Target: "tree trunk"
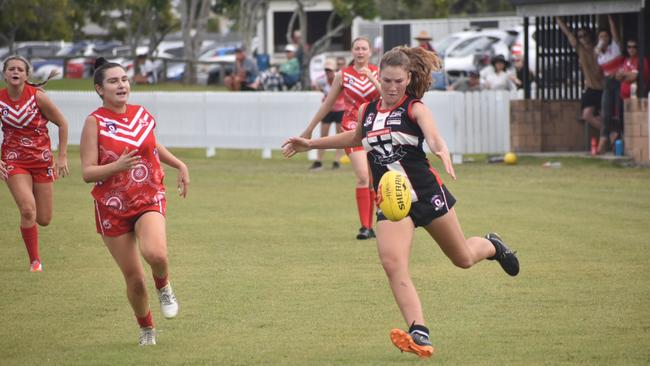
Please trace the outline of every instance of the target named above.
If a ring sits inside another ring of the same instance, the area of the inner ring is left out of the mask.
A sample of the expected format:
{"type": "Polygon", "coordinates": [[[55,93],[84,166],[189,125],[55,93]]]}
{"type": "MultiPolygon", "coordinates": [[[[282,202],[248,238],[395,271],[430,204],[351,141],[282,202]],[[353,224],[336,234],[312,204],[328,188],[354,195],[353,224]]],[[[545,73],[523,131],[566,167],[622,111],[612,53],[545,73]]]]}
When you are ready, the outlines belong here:
{"type": "Polygon", "coordinates": [[[181,0],[179,3],[179,10],[181,14],[181,20],[182,32],[184,43],[184,57],[186,60],[186,66],[183,81],[186,84],[196,84],[196,65],[200,52],[203,40],[210,8],[211,0],[181,0]]]}

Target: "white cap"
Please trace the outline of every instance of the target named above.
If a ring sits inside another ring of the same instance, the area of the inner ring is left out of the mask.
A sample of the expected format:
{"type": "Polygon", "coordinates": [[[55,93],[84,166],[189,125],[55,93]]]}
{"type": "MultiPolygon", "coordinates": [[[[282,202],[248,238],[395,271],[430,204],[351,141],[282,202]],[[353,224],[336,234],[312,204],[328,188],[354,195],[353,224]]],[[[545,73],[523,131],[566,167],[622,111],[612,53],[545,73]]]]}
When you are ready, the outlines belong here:
{"type": "Polygon", "coordinates": [[[285,50],[283,51],[288,52],[293,52],[295,53],[297,49],[296,48],[293,44],[289,44],[285,46],[285,50]]]}

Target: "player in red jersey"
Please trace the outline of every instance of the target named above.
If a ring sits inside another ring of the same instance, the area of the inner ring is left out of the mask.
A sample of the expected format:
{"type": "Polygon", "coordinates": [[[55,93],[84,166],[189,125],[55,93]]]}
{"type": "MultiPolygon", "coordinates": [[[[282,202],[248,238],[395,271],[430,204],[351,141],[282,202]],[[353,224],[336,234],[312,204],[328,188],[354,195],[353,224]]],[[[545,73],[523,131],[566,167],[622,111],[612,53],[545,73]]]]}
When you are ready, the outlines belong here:
{"type": "Polygon", "coordinates": [[[0,178],[6,182],[20,212],[20,230],[28,253],[31,272],[39,272],[43,270],[39,253],[38,230],[37,225],[46,226],[51,222],[53,203],[53,183],[57,175],[63,177],[68,176],[67,151],[68,123],[60,111],[40,88],[47,80],[39,85],[28,82],[31,66],[27,60],[19,56],[10,56],[3,63],[3,74],[7,87],[0,91],[0,116],[4,136],[2,144],[2,157],[0,161],[0,178]],[[59,133],[58,157],[56,163],[52,156],[47,124],[49,120],[57,126],[59,133]]]}
{"type": "Polygon", "coordinates": [[[139,345],[156,345],[155,332],[145,284],[144,270],[138,254],[150,265],[158,294],[162,313],[167,318],[176,317],[178,310],[178,303],[168,280],[168,262],[165,220],[165,191],[163,183],[164,174],[160,162],[178,169],[178,192],[182,197],[186,197],[190,180],[187,166],[157,141],[154,135],[156,121],[144,107],[128,104],[130,85],[126,72],[121,65],[100,58],[96,60],[94,78],[95,90],[103,101],[103,105],[86,118],[81,139],[81,152],[83,181],[96,183],[93,192],[97,230],[121,270],[126,282],[127,295],[140,327],[139,345]]]}
{"type": "MultiPolygon", "coordinates": [[[[326,98],[321,106],[301,136],[305,138],[310,138],[315,127],[330,111],[339,95],[343,93],[345,100],[345,110],[342,123],[343,131],[356,130],[358,110],[361,104],[378,99],[379,95],[377,78],[378,72],[377,66],[370,64],[371,50],[370,41],[364,37],[358,37],[352,43],[353,64],[336,73],[326,98]]],[[[356,179],[356,197],[358,212],[361,224],[357,238],[362,240],[371,238],[375,236],[372,226],[372,221],[375,192],[371,189],[365,150],[361,145],[345,149],[350,158],[356,179]]]]}
{"type": "Polygon", "coordinates": [[[390,333],[391,341],[402,351],[413,353],[421,357],[430,357],[434,351],[424,319],[421,303],[409,273],[409,260],[415,227],[423,227],[454,265],[463,268],[468,268],[485,259],[497,261],[508,275],[515,276],[519,273],[519,262],[514,252],[509,249],[497,234],[490,233],[483,237],[465,237],[453,206],[456,200],[446,188],[428,160],[422,148],[424,142],[440,158],[447,173],[455,178],[455,173],[446,143],[440,134],[431,112],[420,100],[432,82],[432,71],[440,68],[441,62],[437,55],[422,48],[397,47],[382,56],[380,80],[382,99],[361,106],[357,129],[334,136],[311,140],[298,137],[290,138],[283,146],[283,154],[288,157],[315,148],[339,148],[364,144],[376,187],[385,171],[398,171],[405,175],[410,182],[413,201],[408,216],[397,222],[388,221],[380,210],[377,214],[377,244],[379,256],[395,299],[409,330],[393,329],[390,333]]]}

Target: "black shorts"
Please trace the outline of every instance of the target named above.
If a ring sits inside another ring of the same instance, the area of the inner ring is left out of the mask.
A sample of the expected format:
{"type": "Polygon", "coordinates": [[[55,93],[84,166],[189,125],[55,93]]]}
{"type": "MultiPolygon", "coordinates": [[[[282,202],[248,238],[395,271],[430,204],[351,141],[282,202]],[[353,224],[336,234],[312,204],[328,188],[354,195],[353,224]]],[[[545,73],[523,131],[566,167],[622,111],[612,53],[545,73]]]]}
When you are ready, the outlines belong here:
{"type": "Polygon", "coordinates": [[[581,110],[590,107],[594,107],[597,113],[601,107],[602,91],[588,88],[583,92],[581,99],[581,110]]]}
{"type": "Polygon", "coordinates": [[[344,111],[331,111],[323,118],[322,123],[341,123],[341,122],[343,118],[344,111]]]}
{"type": "MultiPolygon", "coordinates": [[[[421,226],[425,226],[429,224],[435,219],[444,215],[455,205],[456,201],[455,197],[450,193],[444,185],[440,186],[436,186],[436,189],[432,197],[428,200],[420,200],[412,203],[408,216],[410,216],[416,227],[421,226]]],[[[382,214],[381,210],[377,210],[377,221],[386,220],[387,218],[382,214]]]]}

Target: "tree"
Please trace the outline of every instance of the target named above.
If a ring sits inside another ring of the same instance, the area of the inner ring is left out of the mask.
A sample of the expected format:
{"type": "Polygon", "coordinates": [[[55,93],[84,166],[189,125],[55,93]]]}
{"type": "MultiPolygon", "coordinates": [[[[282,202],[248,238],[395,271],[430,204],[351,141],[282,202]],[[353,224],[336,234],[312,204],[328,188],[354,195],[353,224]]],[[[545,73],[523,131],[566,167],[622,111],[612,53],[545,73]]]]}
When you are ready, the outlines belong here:
{"type": "MultiPolygon", "coordinates": [[[[359,16],[370,19],[376,16],[376,10],[374,0],[332,0],[333,10],[328,20],[324,35],[313,43],[310,47],[307,47],[306,41],[306,37],[302,37],[300,45],[304,51],[301,67],[303,71],[302,78],[303,87],[307,87],[310,81],[309,66],[311,60],[313,56],[324,51],[329,48],[332,38],[336,37],[341,35],[343,31],[351,25],[354,18],[359,16]]],[[[303,35],[308,34],[308,23],[305,8],[308,0],[293,0],[297,4],[287,29],[287,42],[292,43],[291,35],[296,19],[299,23],[300,30],[303,35]]]]}
{"type": "Polygon", "coordinates": [[[205,33],[208,17],[210,13],[210,6],[212,2],[209,0],[180,0],[178,3],[178,10],[181,16],[181,28],[185,46],[184,51],[184,57],[187,61],[183,81],[185,83],[196,83],[196,62],[198,59],[205,33]]]}
{"type": "Polygon", "coordinates": [[[45,41],[67,39],[71,39],[71,32],[66,20],[68,0],[0,0],[0,11],[2,15],[2,20],[0,23],[0,43],[7,44],[11,53],[14,51],[14,42],[24,40],[41,40],[45,41]]]}
{"type": "Polygon", "coordinates": [[[242,36],[244,45],[247,50],[251,49],[253,34],[255,33],[258,23],[264,19],[268,6],[269,0],[241,0],[239,4],[239,17],[237,25],[242,36]]]}

